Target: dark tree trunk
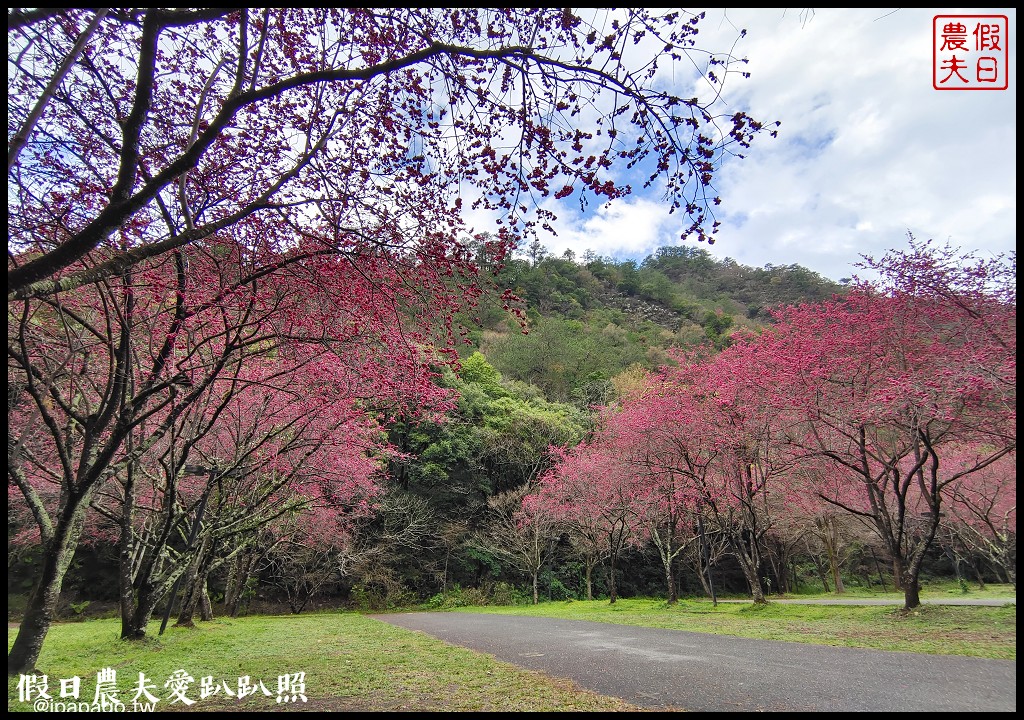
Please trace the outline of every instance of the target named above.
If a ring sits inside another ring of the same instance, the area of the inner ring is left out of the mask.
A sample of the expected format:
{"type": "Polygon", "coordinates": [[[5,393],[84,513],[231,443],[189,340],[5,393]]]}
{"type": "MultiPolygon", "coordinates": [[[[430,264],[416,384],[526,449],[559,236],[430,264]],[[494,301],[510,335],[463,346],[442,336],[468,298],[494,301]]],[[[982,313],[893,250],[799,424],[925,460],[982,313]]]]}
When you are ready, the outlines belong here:
{"type": "Polygon", "coordinates": [[[64,577],[76,551],[84,520],[84,510],[88,501],[87,497],[69,499],[54,528],[54,536],[44,550],[39,579],[28,599],[25,612],[15,640],[9,652],[8,676],[30,672],[35,669],[45,638],[56,615],[64,577]]]}
{"type": "Polygon", "coordinates": [[[210,537],[205,535],[201,542],[195,559],[186,572],[182,604],[178,619],[174,626],[179,627],[193,627],[195,611],[199,606],[202,596],[205,592],[207,579],[213,555],[210,537]]]}
{"type": "MultiPolygon", "coordinates": [[[[735,555],[739,565],[748,584],[752,600],[756,604],[765,604],[767,602],[756,565],[743,549],[738,549],[735,555]]],[[[734,548],[743,541],[741,539],[738,543],[734,543],[734,548]]]]}
{"type": "Polygon", "coordinates": [[[673,565],[671,559],[664,562],[665,577],[668,594],[668,604],[673,605],[678,604],[678,594],[673,569],[673,565]]]}
{"type": "Polygon", "coordinates": [[[134,548],[138,551],[145,553],[138,570],[133,573],[131,553],[121,558],[120,576],[121,632],[121,639],[141,639],[146,636],[148,623],[151,619],[156,607],[169,589],[169,584],[163,579],[153,580],[161,574],[157,568],[160,564],[159,551],[161,544],[157,547],[134,548]]]}
{"type": "Polygon", "coordinates": [[[845,592],[845,587],[842,580],[839,556],[839,530],[834,517],[829,517],[818,524],[826,550],[830,569],[836,594],[841,594],[845,592]]]}
{"type": "Polygon", "coordinates": [[[122,639],[143,639],[146,635],[148,626],[157,605],[164,593],[158,590],[151,585],[147,584],[138,589],[135,609],[130,618],[130,624],[126,627],[122,622],[122,639]]]}
{"type": "Polygon", "coordinates": [[[697,562],[697,575],[705,596],[709,598],[713,597],[712,589],[709,580],[710,566],[703,557],[703,551],[697,562]]]}
{"type": "Polygon", "coordinates": [[[617,599],[616,576],[616,571],[617,553],[613,553],[610,558],[609,569],[609,603],[614,604],[617,599]]]}
{"type": "Polygon", "coordinates": [[[898,555],[894,555],[892,565],[893,563],[893,575],[894,589],[897,591],[906,591],[903,569],[903,564],[902,559],[898,555]]]}
{"type": "MultiPolygon", "coordinates": [[[[979,586],[979,590],[985,590],[985,583],[984,578],[980,569],[979,564],[973,559],[970,564],[972,569],[974,573],[979,586]]],[[[1015,582],[1011,583],[1015,585],[1015,582]]],[[[1008,575],[1010,573],[1005,573],[1008,575]]]]}
{"type": "Polygon", "coordinates": [[[197,580],[194,576],[187,579],[182,597],[181,605],[175,627],[194,627],[194,615],[199,602],[199,588],[197,580]]]}
{"type": "Polygon", "coordinates": [[[225,595],[225,611],[232,617],[238,616],[250,574],[256,559],[256,552],[239,552],[235,560],[234,567],[229,580],[225,595]]]}
{"type": "Polygon", "coordinates": [[[119,599],[121,622],[121,639],[139,639],[145,635],[145,624],[141,628],[134,622],[135,608],[135,595],[133,569],[136,545],[133,539],[134,499],[134,467],[130,465],[126,471],[126,479],[122,504],[122,515],[120,525],[119,552],[119,599]]]}
{"type": "Polygon", "coordinates": [[[147,547],[147,541],[154,539],[144,533],[141,539],[135,539],[133,527],[135,502],[133,477],[134,469],[130,465],[124,490],[125,496],[122,505],[121,536],[119,540],[119,598],[121,621],[121,638],[127,640],[140,640],[146,636],[148,624],[159,601],[166,590],[166,584],[154,583],[153,578],[159,561],[161,544],[156,547],[147,547]]]}
{"type": "Polygon", "coordinates": [[[904,609],[909,610],[919,607],[921,603],[920,598],[920,591],[919,580],[916,574],[912,577],[906,578],[904,582],[905,604],[904,609]]]}
{"type": "Polygon", "coordinates": [[[887,591],[883,573],[882,573],[880,564],[876,555],[875,554],[874,549],[871,549],[872,556],[879,579],[880,584],[884,593],[887,591]]]}

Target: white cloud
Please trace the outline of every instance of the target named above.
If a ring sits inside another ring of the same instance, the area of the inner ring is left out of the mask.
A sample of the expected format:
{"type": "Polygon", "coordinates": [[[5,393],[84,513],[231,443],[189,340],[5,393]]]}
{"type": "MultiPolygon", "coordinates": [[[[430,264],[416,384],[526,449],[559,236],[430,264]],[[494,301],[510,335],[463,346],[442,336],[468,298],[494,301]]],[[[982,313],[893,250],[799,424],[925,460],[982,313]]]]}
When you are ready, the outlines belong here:
{"type": "MultiPolygon", "coordinates": [[[[985,254],[1005,253],[1016,248],[1016,118],[1015,9],[831,9],[808,13],[779,9],[709,10],[697,46],[726,51],[735,39],[737,26],[749,30],[734,51],[749,58],[750,79],[730,77],[724,92],[731,109],[743,108],[760,121],[782,121],[778,138],[758,137],[745,160],[730,162],[718,179],[723,227],[709,252],[753,266],[800,264],[835,280],[855,273],[862,254],[875,255],[905,247],[907,232],[985,254]],[[1011,36],[1008,91],[937,91],[932,88],[932,19],[935,14],[1008,15],[1011,36]]],[[[659,194],[653,190],[581,216],[569,197],[559,208],[558,237],[540,237],[552,252],[592,250],[602,255],[642,258],[659,246],[677,244],[684,217],[669,215],[659,194]]]]}
{"type": "Polygon", "coordinates": [[[560,255],[567,249],[573,250],[579,258],[588,249],[600,256],[620,259],[645,257],[661,246],[666,245],[665,237],[672,232],[675,222],[668,214],[663,202],[641,197],[631,197],[600,205],[594,213],[584,216],[562,209],[557,236],[542,238],[542,242],[552,254],[560,255]]]}

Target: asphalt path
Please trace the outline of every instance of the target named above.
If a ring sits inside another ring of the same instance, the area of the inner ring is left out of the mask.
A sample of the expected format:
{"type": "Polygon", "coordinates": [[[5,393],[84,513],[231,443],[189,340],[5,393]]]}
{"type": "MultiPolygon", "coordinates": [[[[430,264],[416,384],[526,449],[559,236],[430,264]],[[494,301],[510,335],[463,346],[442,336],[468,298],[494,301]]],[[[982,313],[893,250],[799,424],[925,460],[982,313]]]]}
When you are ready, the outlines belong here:
{"type": "Polygon", "coordinates": [[[789,712],[1016,712],[1016,661],[892,652],[740,638],[727,636],[573,620],[466,613],[418,612],[375,616],[378,620],[434,636],[448,643],[482,652],[523,668],[575,681],[581,687],[646,708],[714,712],[784,711],[789,712]]]}

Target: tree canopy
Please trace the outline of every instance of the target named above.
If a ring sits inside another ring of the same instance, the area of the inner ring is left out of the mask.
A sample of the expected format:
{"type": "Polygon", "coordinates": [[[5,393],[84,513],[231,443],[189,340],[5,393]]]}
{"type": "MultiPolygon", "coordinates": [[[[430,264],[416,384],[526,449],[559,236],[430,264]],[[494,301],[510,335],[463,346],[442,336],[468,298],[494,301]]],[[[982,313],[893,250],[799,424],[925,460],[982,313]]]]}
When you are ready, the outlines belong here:
{"type": "Polygon", "coordinates": [[[248,247],[290,248],[302,241],[307,251],[358,255],[367,240],[377,252],[431,258],[452,247],[464,204],[500,213],[507,242],[548,217],[526,217],[532,205],[547,195],[616,198],[631,190],[617,178],[617,168],[641,164],[649,182],[663,181],[668,202],[687,216],[682,230],[706,239],[715,229],[713,178],[725,157],[747,146],[763,125],[744,113],[672,94],[661,78],[674,65],[689,77],[694,64],[720,85],[734,61],[696,47],[699,15],[638,9],[602,10],[587,19],[567,9],[531,8],[269,8],[127,9],[9,11],[9,117],[10,243],[8,293],[20,298],[68,290],[211,235],[227,233],[248,247]]]}

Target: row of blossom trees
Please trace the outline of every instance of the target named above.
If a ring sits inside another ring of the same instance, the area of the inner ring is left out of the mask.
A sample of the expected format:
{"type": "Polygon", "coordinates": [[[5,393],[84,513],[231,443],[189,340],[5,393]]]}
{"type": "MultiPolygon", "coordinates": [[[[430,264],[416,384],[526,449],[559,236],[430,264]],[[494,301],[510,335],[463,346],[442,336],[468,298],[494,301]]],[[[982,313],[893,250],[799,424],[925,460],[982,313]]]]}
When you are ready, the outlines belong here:
{"type": "Polygon", "coordinates": [[[886,550],[908,609],[920,605],[920,567],[940,528],[956,525],[959,536],[1002,567],[1015,555],[1015,258],[984,260],[910,239],[910,249],[865,262],[883,278],[828,302],[779,309],[774,325],[757,336],[737,337],[723,353],[678,355],[676,366],[667,367],[604,412],[600,428],[585,443],[564,451],[525,506],[559,519],[577,543],[592,545],[592,557],[609,557],[614,578],[616,556],[624,543],[654,543],[662,559],[670,601],[674,601],[673,559],[689,545],[701,541],[699,527],[703,523],[725,542],[744,574],[755,602],[766,601],[761,579],[766,534],[780,518],[802,517],[827,540],[837,512],[852,515],[872,529],[886,550]]]}
{"type": "MultiPolygon", "coordinates": [[[[415,326],[415,313],[449,313],[450,293],[412,303],[411,294],[432,286],[460,286],[439,274],[469,260],[455,256],[429,263],[387,256],[374,247],[352,247],[349,257],[310,256],[300,250],[259,258],[235,241],[197,243],[162,260],[142,262],[121,276],[38,301],[23,301],[11,327],[9,476],[23,531],[15,542],[41,545],[41,572],[9,659],[21,667],[34,661],[54,614],[64,575],[81,540],[113,542],[119,547],[122,637],[141,638],[157,604],[182,587],[180,623],[187,624],[205,597],[206,578],[213,569],[260,542],[267,548],[306,537],[343,543],[347,526],[370,510],[387,447],[380,425],[392,412],[414,417],[450,408],[450,394],[436,385],[432,363],[445,362],[421,336],[401,332],[415,326]]],[[[468,284],[459,292],[471,300],[474,291],[468,284]]]]}

